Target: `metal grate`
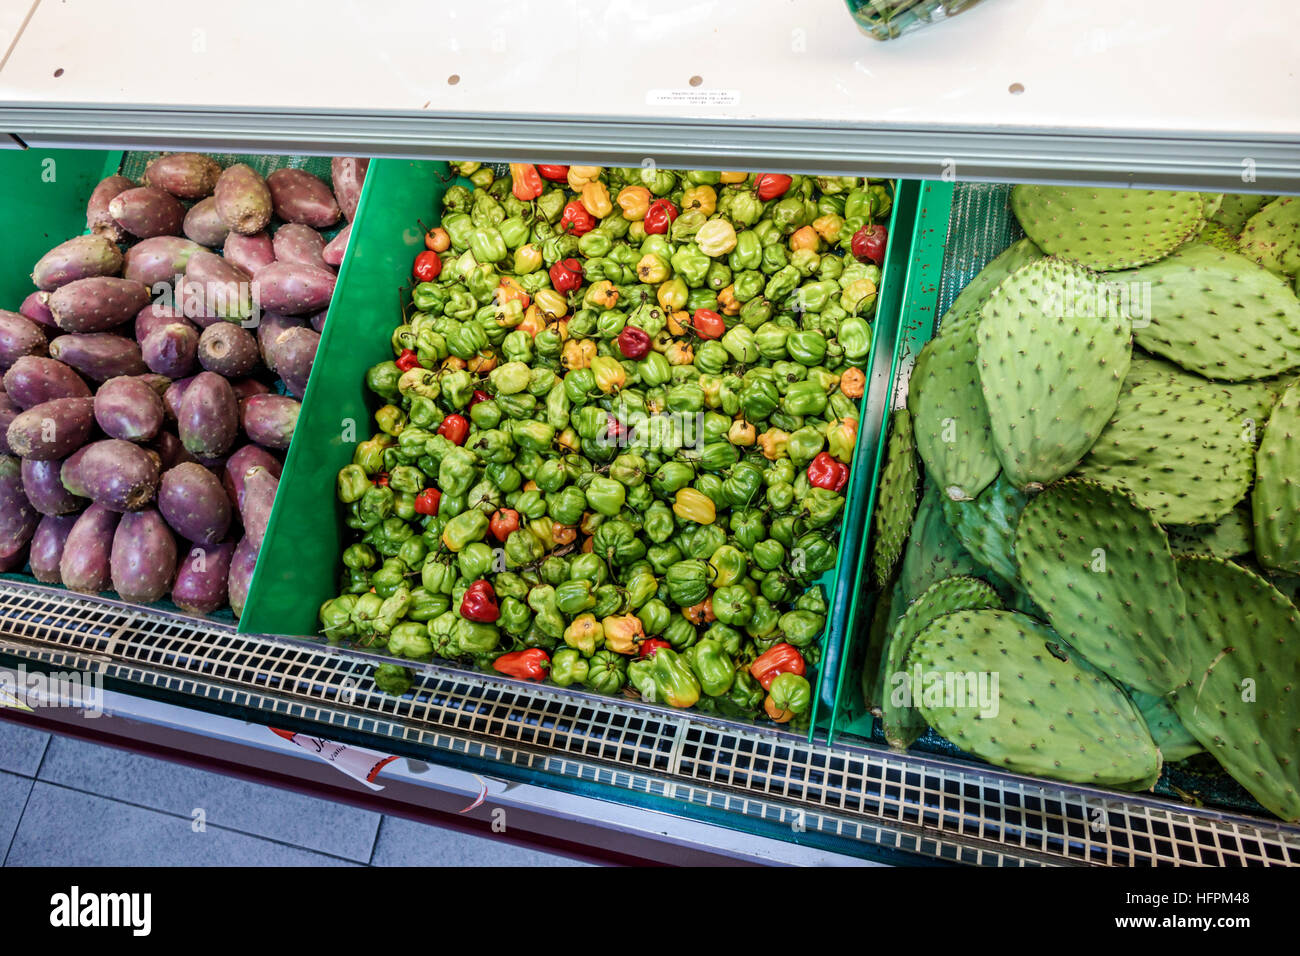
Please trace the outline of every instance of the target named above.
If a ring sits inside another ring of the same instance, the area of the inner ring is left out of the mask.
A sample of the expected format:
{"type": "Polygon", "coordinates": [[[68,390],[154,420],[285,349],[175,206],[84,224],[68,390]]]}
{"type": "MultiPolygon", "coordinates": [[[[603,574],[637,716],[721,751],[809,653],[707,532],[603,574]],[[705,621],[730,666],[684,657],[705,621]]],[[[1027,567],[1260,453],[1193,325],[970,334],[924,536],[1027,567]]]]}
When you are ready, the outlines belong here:
{"type": "Polygon", "coordinates": [[[608,799],[645,804],[729,826],[821,842],[838,851],[870,856],[892,851],[966,864],[1208,864],[1247,863],[1300,865],[1300,828],[1224,813],[1201,811],[1160,800],[1033,780],[944,759],[895,754],[869,745],[813,745],[798,737],[627,702],[507,681],[439,666],[419,667],[413,692],[399,699],[375,690],[368,674],[375,661],[363,653],[237,633],[227,626],[45,588],[0,581],[0,652],[54,667],[90,670],[155,691],[186,695],[202,706],[253,709],[266,721],[285,716],[370,736],[371,746],[412,755],[493,762],[504,776],[539,773],[558,787],[597,786],[608,799]]]}

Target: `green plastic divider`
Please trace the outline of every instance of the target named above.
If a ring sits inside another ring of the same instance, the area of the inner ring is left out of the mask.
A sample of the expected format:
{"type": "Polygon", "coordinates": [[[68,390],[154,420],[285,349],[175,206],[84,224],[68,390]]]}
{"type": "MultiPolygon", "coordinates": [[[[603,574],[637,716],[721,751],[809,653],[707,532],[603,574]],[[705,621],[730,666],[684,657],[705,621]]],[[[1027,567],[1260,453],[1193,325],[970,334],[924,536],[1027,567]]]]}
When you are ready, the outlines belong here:
{"type": "Polygon", "coordinates": [[[309,383],[239,627],[240,633],[265,633],[317,640],[319,605],[335,595],[344,528],[335,503],[336,473],[352,459],[356,443],[368,439],[374,405],[364,382],[368,367],[391,358],[390,334],[401,321],[404,286],[409,286],[411,262],[423,245],[424,227],[439,222],[441,195],[454,179],[446,162],[376,160],[371,163],[309,383]]]}
{"type": "Polygon", "coordinates": [[[0,221],[5,225],[5,268],[0,271],[0,308],[15,312],[25,297],[35,290],[31,280],[31,271],[37,260],[58,243],[86,232],[86,202],[99,180],[117,172],[124,154],[120,151],[27,149],[0,151],[0,179],[7,184],[0,202],[0,221]]]}
{"type": "Polygon", "coordinates": [[[872,359],[867,406],[874,432],[872,442],[859,442],[857,454],[869,459],[871,478],[862,524],[862,542],[857,552],[853,580],[855,584],[845,627],[846,637],[838,668],[828,743],[844,731],[869,737],[874,719],[864,705],[860,678],[866,657],[868,628],[877,596],[866,561],[885,448],[887,417],[906,390],[900,388],[900,358],[909,373],[912,359],[934,331],[954,184],[949,182],[906,182],[899,185],[908,189],[912,214],[906,266],[900,289],[893,291],[902,299],[892,324],[876,326],[878,334],[888,336],[872,359]]]}

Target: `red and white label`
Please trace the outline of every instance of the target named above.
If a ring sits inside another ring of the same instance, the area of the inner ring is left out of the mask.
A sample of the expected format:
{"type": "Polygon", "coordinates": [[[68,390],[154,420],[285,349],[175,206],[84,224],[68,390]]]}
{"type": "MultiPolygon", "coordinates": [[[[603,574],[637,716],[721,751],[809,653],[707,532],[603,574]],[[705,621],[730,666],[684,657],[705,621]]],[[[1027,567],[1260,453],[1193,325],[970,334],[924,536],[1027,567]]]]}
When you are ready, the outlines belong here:
{"type": "Polygon", "coordinates": [[[396,756],[386,755],[322,738],[273,728],[268,728],[275,734],[312,754],[372,790],[378,791],[385,788],[374,782],[381,769],[398,758],[396,756]]]}

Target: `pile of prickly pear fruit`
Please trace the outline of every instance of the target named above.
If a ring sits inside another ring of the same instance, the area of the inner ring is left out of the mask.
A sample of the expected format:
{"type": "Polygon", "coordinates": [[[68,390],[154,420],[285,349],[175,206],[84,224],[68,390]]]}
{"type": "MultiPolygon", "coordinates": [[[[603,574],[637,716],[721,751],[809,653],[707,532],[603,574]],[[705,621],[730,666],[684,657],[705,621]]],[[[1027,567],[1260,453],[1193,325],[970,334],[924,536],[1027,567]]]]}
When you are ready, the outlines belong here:
{"type": "Polygon", "coordinates": [[[366,161],[339,157],[332,162],[333,186],[299,169],[277,169],[264,178],[245,163],[224,167],[207,155],[174,152],[150,160],[140,184],[118,174],[101,181],[88,200],[86,233],[58,244],[34,264],[32,293],[13,311],[0,311],[0,571],[29,571],[38,581],[96,595],[111,588],[124,601],[150,604],[167,596],[186,613],[207,614],[229,606],[237,617],[242,611],[320,337],[350,227],[329,242],[320,232],[354,216],[366,161]]]}
{"type": "Polygon", "coordinates": [[[908,748],[930,727],[967,752],[1014,771],[1134,790],[1153,786],[1164,764],[1209,753],[1269,811],[1288,821],[1300,820],[1300,376],[1300,199],[1025,185],[1011,191],[1011,207],[1027,235],[988,265],[957,298],[916,360],[908,386],[909,433],[890,441],[877,510],[874,566],[881,589],[862,688],[892,747],[908,748]],[[900,513],[914,520],[904,543],[891,531],[900,513]]]}

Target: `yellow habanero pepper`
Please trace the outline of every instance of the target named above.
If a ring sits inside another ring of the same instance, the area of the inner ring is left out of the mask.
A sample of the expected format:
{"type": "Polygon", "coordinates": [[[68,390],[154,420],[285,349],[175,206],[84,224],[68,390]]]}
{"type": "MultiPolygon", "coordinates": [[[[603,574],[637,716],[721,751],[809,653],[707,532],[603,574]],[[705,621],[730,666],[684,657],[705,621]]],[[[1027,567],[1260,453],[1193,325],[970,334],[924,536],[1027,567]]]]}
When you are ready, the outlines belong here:
{"type": "Polygon", "coordinates": [[[716,210],[717,198],[716,193],[712,187],[707,184],[703,184],[686,189],[682,194],[681,208],[683,212],[694,210],[701,212],[706,216],[712,215],[716,210]]]}
{"type": "Polygon", "coordinates": [[[757,441],[765,458],[774,461],[780,458],[788,457],[788,450],[789,434],[779,429],[772,428],[758,436],[757,441]]]}
{"type": "Polygon", "coordinates": [[[568,312],[567,302],[563,294],[553,289],[543,289],[536,292],[535,303],[544,318],[548,320],[563,318],[568,312]]]}
{"type": "MultiPolygon", "coordinates": [[[[580,448],[580,438],[573,427],[567,427],[556,436],[557,443],[561,449],[570,452],[578,452],[580,448]]],[[[558,542],[561,543],[570,543],[572,538],[567,542],[558,542]]]]}
{"type": "Polygon", "coordinates": [[[664,354],[670,365],[689,365],[694,363],[694,354],[692,346],[686,343],[674,342],[666,350],[664,354]]]}
{"type": "Polygon", "coordinates": [[[732,444],[741,447],[746,447],[754,445],[756,440],[756,429],[752,424],[742,419],[735,419],[727,432],[728,441],[732,444]]]}
{"type": "Polygon", "coordinates": [[[516,250],[514,256],[514,271],[518,274],[528,274],[534,272],[542,266],[544,261],[541,249],[529,242],[516,250]]]}
{"type": "Polygon", "coordinates": [[[508,276],[503,276],[500,281],[495,294],[495,300],[498,305],[504,305],[509,302],[519,302],[523,309],[527,309],[531,301],[529,296],[515,278],[508,276]]]}
{"type": "Polygon", "coordinates": [[[748,179],[749,173],[741,171],[723,171],[720,175],[720,182],[724,185],[742,183],[748,179]]]}
{"type": "Polygon", "coordinates": [[[684,335],[686,329],[690,323],[690,313],[683,309],[681,310],[670,312],[667,319],[667,330],[671,335],[678,336],[684,335]]]}
{"type": "Polygon", "coordinates": [[[821,238],[815,229],[811,226],[805,226],[793,232],[788,243],[792,252],[803,250],[817,251],[821,242],[821,238]]]}
{"type": "Polygon", "coordinates": [[[580,197],[581,204],[589,213],[597,218],[603,218],[612,212],[612,205],[607,188],[603,182],[590,182],[582,186],[580,197]]]}
{"type": "Polygon", "coordinates": [[[672,274],[670,264],[654,253],[646,253],[637,263],[636,272],[638,281],[645,284],[652,284],[656,285],[668,279],[672,274]]]}
{"type": "Polygon", "coordinates": [[[597,387],[605,394],[617,393],[626,383],[627,372],[618,360],[608,356],[596,356],[591,361],[590,366],[593,372],[597,387]]]}
{"type": "Polygon", "coordinates": [[[660,284],[657,290],[657,302],[663,308],[670,311],[680,310],[685,307],[689,292],[686,282],[679,275],[660,284]]]}
{"type": "Polygon", "coordinates": [[[610,280],[600,280],[589,287],[583,299],[584,306],[609,310],[614,308],[619,298],[619,292],[610,280]]]}
{"type": "Polygon", "coordinates": [[[466,361],[456,356],[448,356],[441,364],[440,369],[449,371],[462,370],[466,369],[466,361]]]}
{"type": "Polygon", "coordinates": [[[467,362],[467,369],[472,372],[480,374],[485,374],[496,368],[498,363],[498,357],[494,351],[485,349],[481,351],[467,362]]]}
{"type": "Polygon", "coordinates": [[[849,368],[842,374],[839,387],[842,393],[847,397],[855,399],[863,397],[865,386],[865,373],[859,368],[849,368]]]}
{"type": "Polygon", "coordinates": [[[554,524],[549,518],[540,518],[528,522],[528,530],[540,539],[548,552],[556,546],[552,531],[554,524]]]}
{"type": "Polygon", "coordinates": [[[720,311],[725,315],[730,316],[738,315],[742,305],[735,299],[734,292],[734,285],[729,285],[718,292],[718,299],[720,311]]]}
{"type": "Polygon", "coordinates": [[[674,499],[673,512],[679,518],[701,524],[712,524],[716,519],[716,509],[713,501],[706,495],[690,487],[686,487],[677,491],[674,499]]]}
{"type": "Polygon", "coordinates": [[[626,615],[606,617],[601,621],[605,638],[605,649],[615,653],[629,655],[636,652],[636,642],[644,638],[643,624],[635,614],[626,615]]]}
{"type": "Polygon", "coordinates": [[[696,234],[695,241],[700,250],[710,257],[715,258],[725,255],[735,249],[737,242],[737,238],[735,230],[731,223],[724,219],[714,219],[705,223],[696,234]]]}
{"type": "Polygon", "coordinates": [[[626,186],[618,193],[617,200],[624,218],[632,222],[643,220],[651,200],[651,193],[645,186],[626,186]]]}
{"type": "Polygon", "coordinates": [[[827,243],[833,243],[838,241],[843,222],[842,217],[833,213],[819,217],[813,221],[812,227],[827,243]]]}
{"type": "Polygon", "coordinates": [[[598,179],[602,171],[602,166],[577,166],[571,165],[568,170],[567,181],[568,186],[576,192],[580,192],[583,186],[598,179]]]}
{"type": "Polygon", "coordinates": [[[573,620],[565,630],[563,635],[565,644],[587,655],[592,654],[603,643],[604,637],[603,628],[600,622],[590,613],[584,613],[573,620]]]}
{"type": "Polygon", "coordinates": [[[576,370],[590,367],[592,361],[596,356],[597,347],[595,341],[588,339],[570,339],[565,343],[561,355],[561,364],[568,370],[576,370]]]}
{"type": "Polygon", "coordinates": [[[537,334],[545,328],[545,320],[536,304],[529,306],[525,312],[523,320],[514,328],[525,331],[531,336],[535,338],[537,334]]]}

